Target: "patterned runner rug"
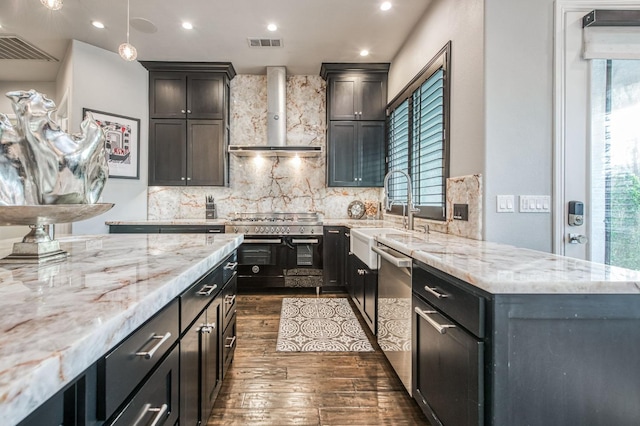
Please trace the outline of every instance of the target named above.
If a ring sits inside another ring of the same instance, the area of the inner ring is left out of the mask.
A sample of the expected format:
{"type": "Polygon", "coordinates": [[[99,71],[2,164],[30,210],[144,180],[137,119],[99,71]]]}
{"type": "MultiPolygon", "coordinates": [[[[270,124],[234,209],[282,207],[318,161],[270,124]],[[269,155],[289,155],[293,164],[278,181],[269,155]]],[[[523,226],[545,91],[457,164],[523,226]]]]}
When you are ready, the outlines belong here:
{"type": "Polygon", "coordinates": [[[283,298],[277,345],[276,350],[280,352],[366,352],[374,350],[355,316],[347,299],[343,298],[283,298]]]}

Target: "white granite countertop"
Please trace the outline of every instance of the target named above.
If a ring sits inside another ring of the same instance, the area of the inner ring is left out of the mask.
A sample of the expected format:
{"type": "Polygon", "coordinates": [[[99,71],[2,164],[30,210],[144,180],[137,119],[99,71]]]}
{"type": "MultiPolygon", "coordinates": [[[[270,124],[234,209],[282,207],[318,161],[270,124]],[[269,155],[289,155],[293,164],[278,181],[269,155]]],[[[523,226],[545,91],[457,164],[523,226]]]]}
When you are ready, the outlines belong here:
{"type": "MultiPolygon", "coordinates": [[[[117,234],[93,236],[69,236],[59,238],[62,249],[72,253],[66,261],[45,266],[0,264],[0,307],[2,332],[0,336],[0,418],[5,426],[16,424],[87,368],[205,273],[238,247],[244,238],[241,234],[117,234]]],[[[0,257],[7,255],[14,240],[0,241],[0,257]]]]}

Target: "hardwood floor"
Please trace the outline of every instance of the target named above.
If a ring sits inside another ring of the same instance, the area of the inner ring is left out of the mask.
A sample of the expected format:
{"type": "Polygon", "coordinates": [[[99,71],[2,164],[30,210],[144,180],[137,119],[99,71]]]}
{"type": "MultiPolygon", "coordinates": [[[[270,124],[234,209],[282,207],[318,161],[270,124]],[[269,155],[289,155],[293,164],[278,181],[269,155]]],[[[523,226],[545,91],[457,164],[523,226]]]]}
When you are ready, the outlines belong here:
{"type": "MultiPolygon", "coordinates": [[[[376,352],[317,353],[311,352],[296,353],[276,352],[276,346],[282,297],[316,297],[309,293],[293,295],[252,295],[240,294],[237,298],[237,345],[233,363],[224,381],[207,425],[430,425],[416,404],[409,396],[376,344],[372,335],[367,333],[376,352]]],[[[345,295],[324,295],[321,297],[348,297],[345,295]]]]}

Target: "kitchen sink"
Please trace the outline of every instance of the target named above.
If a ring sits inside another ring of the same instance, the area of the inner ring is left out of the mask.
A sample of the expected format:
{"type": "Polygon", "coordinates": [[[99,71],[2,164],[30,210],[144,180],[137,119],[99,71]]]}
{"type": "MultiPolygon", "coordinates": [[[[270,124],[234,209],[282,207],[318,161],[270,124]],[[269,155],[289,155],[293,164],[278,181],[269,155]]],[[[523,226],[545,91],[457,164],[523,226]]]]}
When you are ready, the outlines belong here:
{"type": "Polygon", "coordinates": [[[384,234],[407,235],[410,233],[394,228],[352,228],[350,232],[350,251],[353,253],[371,269],[376,271],[378,268],[378,255],[370,249],[376,245],[375,237],[384,234]]]}

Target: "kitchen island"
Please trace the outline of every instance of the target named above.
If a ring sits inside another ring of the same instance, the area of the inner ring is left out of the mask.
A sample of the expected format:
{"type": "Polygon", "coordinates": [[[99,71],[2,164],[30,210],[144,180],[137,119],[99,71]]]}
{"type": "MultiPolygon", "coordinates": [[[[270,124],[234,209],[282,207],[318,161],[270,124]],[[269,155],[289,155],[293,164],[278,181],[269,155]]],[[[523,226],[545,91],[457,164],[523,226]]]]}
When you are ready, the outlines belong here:
{"type": "MultiPolygon", "coordinates": [[[[0,417],[5,425],[15,425],[75,378],[235,250],[242,242],[244,236],[236,234],[202,235],[165,234],[151,235],[126,235],[72,236],[58,238],[62,248],[71,254],[66,261],[40,265],[0,264],[0,309],[2,313],[2,333],[0,337],[0,417]]],[[[0,241],[0,257],[10,253],[12,241],[0,241]]]]}

